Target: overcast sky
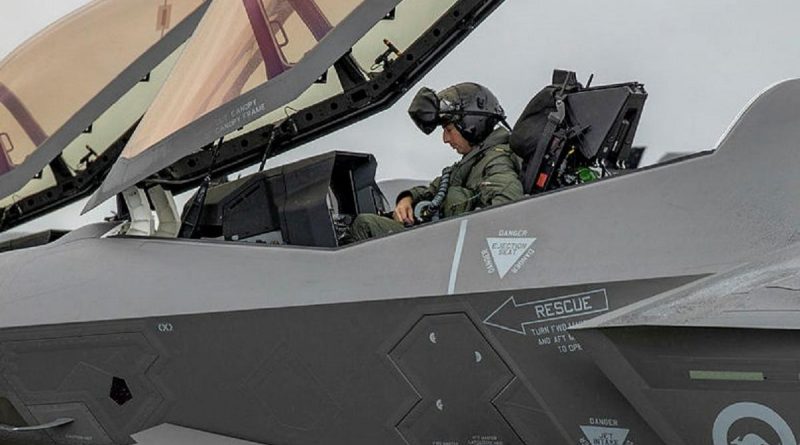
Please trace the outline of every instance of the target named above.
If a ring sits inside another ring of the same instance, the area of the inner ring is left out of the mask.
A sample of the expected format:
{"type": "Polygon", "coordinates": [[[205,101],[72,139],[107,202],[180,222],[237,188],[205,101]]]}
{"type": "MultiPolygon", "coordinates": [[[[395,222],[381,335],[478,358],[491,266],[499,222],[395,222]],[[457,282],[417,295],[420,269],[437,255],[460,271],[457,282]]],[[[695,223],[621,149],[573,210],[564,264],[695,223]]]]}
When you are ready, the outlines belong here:
{"type": "MultiPolygon", "coordinates": [[[[644,161],[651,164],[667,151],[694,151],[712,148],[749,99],[777,81],[800,76],[800,0],[749,1],[709,0],[567,0],[556,1],[508,0],[420,82],[437,90],[461,81],[474,81],[490,87],[500,99],[513,123],[532,95],[549,82],[553,67],[575,70],[583,81],[593,72],[595,85],[636,80],[644,84],[649,94],[635,142],[649,147],[644,161]]],[[[458,156],[440,141],[440,135],[423,136],[407,118],[406,110],[411,98],[410,93],[391,109],[273,160],[269,166],[335,149],[373,152],[379,160],[378,179],[399,177],[432,178],[458,156]]],[[[86,1],[82,0],[0,0],[3,12],[0,16],[0,58],[33,34],[86,1]]],[[[100,218],[110,212],[108,204],[79,219],[82,202],[19,229],[72,228],[100,218]]]]}

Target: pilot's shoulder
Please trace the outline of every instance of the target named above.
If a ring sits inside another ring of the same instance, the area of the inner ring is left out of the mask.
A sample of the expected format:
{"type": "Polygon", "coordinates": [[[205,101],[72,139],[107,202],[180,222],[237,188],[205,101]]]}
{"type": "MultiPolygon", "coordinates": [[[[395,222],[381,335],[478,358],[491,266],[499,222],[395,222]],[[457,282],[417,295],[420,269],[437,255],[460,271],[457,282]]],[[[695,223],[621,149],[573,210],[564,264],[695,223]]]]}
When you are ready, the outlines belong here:
{"type": "Polygon", "coordinates": [[[489,148],[486,153],[485,158],[491,160],[507,158],[511,158],[514,154],[512,150],[509,145],[505,144],[500,144],[489,148]]]}
{"type": "Polygon", "coordinates": [[[484,159],[483,164],[485,169],[491,169],[495,170],[499,168],[513,170],[517,172],[521,169],[521,161],[508,144],[498,144],[488,149],[484,159]]]}

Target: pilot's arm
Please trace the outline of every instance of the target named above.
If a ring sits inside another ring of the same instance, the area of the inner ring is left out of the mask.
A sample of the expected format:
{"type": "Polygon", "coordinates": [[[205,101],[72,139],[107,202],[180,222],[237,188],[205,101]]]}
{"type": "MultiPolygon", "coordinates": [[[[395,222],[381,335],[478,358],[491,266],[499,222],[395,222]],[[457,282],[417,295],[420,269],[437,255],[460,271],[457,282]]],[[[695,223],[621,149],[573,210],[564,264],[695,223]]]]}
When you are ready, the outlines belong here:
{"type": "Polygon", "coordinates": [[[409,225],[414,224],[414,212],[413,214],[414,205],[420,201],[433,199],[439,188],[441,177],[437,177],[428,186],[417,186],[402,192],[398,195],[394,212],[393,217],[396,221],[409,225]]]}

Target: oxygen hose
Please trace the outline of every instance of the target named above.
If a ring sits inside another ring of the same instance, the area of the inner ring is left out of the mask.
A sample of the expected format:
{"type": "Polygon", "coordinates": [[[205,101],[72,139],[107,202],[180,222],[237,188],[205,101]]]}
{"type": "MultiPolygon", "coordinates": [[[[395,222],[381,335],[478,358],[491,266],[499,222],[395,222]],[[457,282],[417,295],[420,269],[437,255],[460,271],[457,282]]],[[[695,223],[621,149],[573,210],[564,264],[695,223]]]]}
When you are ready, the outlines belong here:
{"type": "Polygon", "coordinates": [[[439,188],[435,196],[431,201],[431,206],[430,206],[433,211],[437,211],[443,203],[447,193],[449,187],[449,183],[451,172],[453,167],[448,165],[442,172],[439,188]]]}
{"type": "Polygon", "coordinates": [[[448,166],[443,169],[440,179],[438,191],[430,201],[421,201],[415,206],[414,213],[415,219],[422,222],[438,219],[440,207],[443,203],[449,188],[449,181],[453,166],[448,166]]]}

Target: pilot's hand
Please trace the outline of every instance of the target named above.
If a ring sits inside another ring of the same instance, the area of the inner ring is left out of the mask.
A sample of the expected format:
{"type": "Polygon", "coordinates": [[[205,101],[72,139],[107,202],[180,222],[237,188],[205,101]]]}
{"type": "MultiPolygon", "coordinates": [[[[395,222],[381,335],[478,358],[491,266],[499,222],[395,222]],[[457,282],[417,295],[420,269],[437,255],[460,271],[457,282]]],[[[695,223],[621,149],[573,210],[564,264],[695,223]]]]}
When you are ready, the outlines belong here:
{"type": "Polygon", "coordinates": [[[406,225],[414,225],[414,217],[412,204],[413,204],[412,198],[409,195],[399,200],[394,210],[393,217],[395,220],[406,225]]]}

